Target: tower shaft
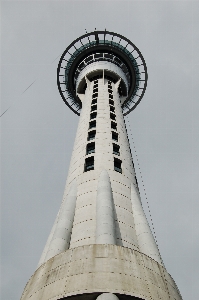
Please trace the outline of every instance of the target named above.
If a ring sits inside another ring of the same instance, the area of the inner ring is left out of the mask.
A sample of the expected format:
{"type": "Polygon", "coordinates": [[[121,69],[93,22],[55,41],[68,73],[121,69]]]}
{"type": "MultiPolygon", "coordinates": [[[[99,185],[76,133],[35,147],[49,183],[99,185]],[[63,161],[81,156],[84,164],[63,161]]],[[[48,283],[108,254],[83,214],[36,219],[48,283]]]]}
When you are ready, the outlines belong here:
{"type": "Polygon", "coordinates": [[[91,82],[87,80],[87,87],[84,95],[81,96],[83,105],[79,122],[65,190],[62,205],[59,213],[54,225],[40,261],[41,264],[53,256],[70,248],[98,243],[105,244],[112,244],[129,248],[133,250],[140,250],[139,243],[144,250],[142,239],[147,240],[147,246],[143,252],[161,263],[161,259],[140,203],[139,193],[125,125],[120,103],[120,99],[116,84],[103,78],[91,82]],[[135,213],[136,224],[134,223],[134,215],[135,213]],[[73,192],[73,198],[71,195],[71,189],[73,192]],[[75,190],[74,185],[78,187],[75,190]],[[103,180],[105,183],[103,187],[103,180]]]}
{"type": "Polygon", "coordinates": [[[162,260],[142,207],[134,166],[124,120],[124,106],[128,114],[139,103],[146,87],[146,70],[145,63],[138,49],[135,48],[144,67],[143,72],[139,71],[138,63],[129,51],[120,42],[106,41],[104,32],[104,39],[100,40],[97,33],[90,33],[95,36],[95,41],[86,44],[75,51],[70,59],[65,58],[66,50],[61,58],[58,71],[63,69],[64,73],[58,75],[63,81],[59,86],[62,97],[67,105],[77,114],[81,106],[81,112],[72,155],[62,203],[43,252],[37,269],[25,287],[21,300],[56,300],[60,299],[85,300],[147,300],[151,299],[178,300],[182,299],[175,283],[164,267],[162,260]],[[67,90],[73,98],[71,104],[60,87],[64,83],[67,90]],[[134,100],[140,90],[142,91],[135,104],[134,100]],[[67,62],[65,68],[61,65],[63,61],[67,62]],[[139,75],[144,73],[144,79],[139,75]],[[76,110],[71,106],[75,104],[76,110]]]}

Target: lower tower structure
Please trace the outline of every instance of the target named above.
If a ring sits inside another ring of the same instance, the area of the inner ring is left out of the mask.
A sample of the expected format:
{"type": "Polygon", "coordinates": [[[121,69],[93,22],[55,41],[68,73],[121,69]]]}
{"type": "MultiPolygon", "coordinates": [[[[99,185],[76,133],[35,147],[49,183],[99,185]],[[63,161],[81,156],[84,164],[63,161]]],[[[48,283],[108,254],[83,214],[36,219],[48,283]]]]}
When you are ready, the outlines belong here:
{"type": "Polygon", "coordinates": [[[124,116],[136,107],[145,92],[147,80],[146,64],[139,50],[128,40],[120,35],[105,31],[86,34],[75,41],[66,49],[60,60],[58,68],[58,88],[65,103],[80,117],[62,203],[54,224],[44,249],[37,269],[26,285],[21,300],[38,300],[79,299],[117,300],[136,299],[182,299],[175,283],[164,267],[160,254],[143,211],[124,120],[124,116]]]}

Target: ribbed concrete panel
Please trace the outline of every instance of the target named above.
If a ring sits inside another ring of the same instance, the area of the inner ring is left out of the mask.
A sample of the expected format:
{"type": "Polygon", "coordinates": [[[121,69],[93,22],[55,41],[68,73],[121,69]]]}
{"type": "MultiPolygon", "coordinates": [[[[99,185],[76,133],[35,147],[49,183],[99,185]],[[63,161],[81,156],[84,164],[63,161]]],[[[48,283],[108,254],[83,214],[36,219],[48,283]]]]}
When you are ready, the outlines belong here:
{"type": "Polygon", "coordinates": [[[115,222],[115,211],[112,192],[110,180],[107,170],[103,170],[100,175],[98,183],[97,194],[96,216],[96,244],[116,244],[115,222]]]}
{"type": "Polygon", "coordinates": [[[139,247],[140,251],[149,256],[161,264],[163,264],[161,257],[153,236],[151,231],[147,220],[143,210],[140,198],[138,192],[133,184],[131,186],[131,196],[133,212],[135,227],[139,247]]]}
{"type": "Polygon", "coordinates": [[[23,294],[21,300],[55,300],[74,295],[94,293],[108,293],[117,294],[118,298],[123,294],[136,297],[143,299],[148,299],[181,300],[181,296],[173,279],[167,272],[165,268],[156,261],[149,257],[137,251],[122,247],[106,244],[108,245],[91,245],[70,249],[60,254],[49,260],[39,268],[35,272],[27,284],[23,294]]]}
{"type": "Polygon", "coordinates": [[[39,264],[40,265],[52,257],[68,249],[69,248],[72,230],[75,211],[76,202],[77,194],[77,188],[76,181],[74,181],[70,188],[69,192],[66,198],[63,202],[55,224],[52,229],[47,246],[44,250],[44,254],[41,258],[39,264]]]}

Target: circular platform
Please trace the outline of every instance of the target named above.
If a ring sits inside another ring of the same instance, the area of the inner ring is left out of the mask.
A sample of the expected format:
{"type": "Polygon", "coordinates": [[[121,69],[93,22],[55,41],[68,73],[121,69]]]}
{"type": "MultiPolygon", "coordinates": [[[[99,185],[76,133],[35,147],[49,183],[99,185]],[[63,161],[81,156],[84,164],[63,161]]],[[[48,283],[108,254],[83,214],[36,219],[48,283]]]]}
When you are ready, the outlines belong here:
{"type": "Polygon", "coordinates": [[[78,115],[80,115],[82,104],[76,92],[76,83],[79,75],[88,65],[98,61],[108,61],[120,68],[124,73],[128,82],[128,89],[125,96],[123,86],[120,86],[120,92],[126,97],[122,104],[123,114],[126,115],[132,111],[140,102],[145,92],[148,78],[146,63],[140,51],[130,40],[119,34],[104,30],[106,31],[96,31],[83,35],[71,43],[66,49],[62,55],[58,65],[57,74],[57,85],[62,98],[66,104],[72,111],[78,115]]]}

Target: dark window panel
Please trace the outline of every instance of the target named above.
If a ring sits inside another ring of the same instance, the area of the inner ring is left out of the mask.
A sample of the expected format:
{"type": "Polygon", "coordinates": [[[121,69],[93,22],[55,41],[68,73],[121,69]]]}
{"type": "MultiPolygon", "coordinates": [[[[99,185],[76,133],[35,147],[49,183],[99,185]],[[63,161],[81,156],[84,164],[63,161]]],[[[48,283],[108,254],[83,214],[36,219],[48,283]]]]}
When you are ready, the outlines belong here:
{"type": "Polygon", "coordinates": [[[110,105],[114,105],[114,101],[110,99],[109,98],[109,103],[110,105]]]}
{"type": "Polygon", "coordinates": [[[91,103],[92,104],[96,104],[97,103],[97,99],[93,99],[91,103]]]}
{"type": "Polygon", "coordinates": [[[112,132],[112,139],[116,141],[118,141],[118,133],[114,132],[112,132]]]}
{"type": "Polygon", "coordinates": [[[122,173],[122,168],[121,167],[122,161],[116,158],[114,158],[114,170],[118,172],[122,173]]]}
{"type": "Polygon", "coordinates": [[[110,106],[110,110],[111,112],[115,112],[115,108],[112,106],[110,106]]]}
{"type": "Polygon", "coordinates": [[[95,112],[90,114],[90,119],[95,119],[97,115],[97,113],[95,112]]]}
{"type": "Polygon", "coordinates": [[[117,119],[116,118],[115,114],[111,113],[110,114],[110,118],[113,120],[117,119]]]}
{"type": "Polygon", "coordinates": [[[86,151],[87,156],[88,154],[95,153],[95,143],[91,143],[87,144],[86,151]]]}
{"type": "Polygon", "coordinates": [[[94,170],[94,156],[90,157],[89,157],[85,159],[85,164],[84,169],[85,173],[87,171],[94,170]]]}
{"type": "Polygon", "coordinates": [[[113,55],[108,53],[106,53],[105,52],[104,57],[109,59],[112,60],[113,60],[113,55]]]}
{"type": "Polygon", "coordinates": [[[113,154],[118,155],[120,155],[120,146],[115,144],[113,144],[113,154]]]}
{"type": "Polygon", "coordinates": [[[98,97],[98,93],[93,93],[92,98],[94,98],[98,97]]]}
{"type": "Polygon", "coordinates": [[[87,140],[89,141],[95,139],[96,131],[97,130],[93,130],[93,131],[88,132],[88,136],[87,140]]]}
{"type": "Polygon", "coordinates": [[[88,56],[85,60],[85,63],[87,63],[92,60],[93,60],[93,55],[88,56]]]}
{"type": "Polygon", "coordinates": [[[96,126],[96,119],[95,121],[91,121],[89,124],[89,129],[95,128],[96,126]]]}
{"type": "Polygon", "coordinates": [[[115,130],[117,130],[117,123],[113,122],[111,122],[111,128],[115,130]]]}
{"type": "Polygon", "coordinates": [[[93,111],[97,110],[97,105],[92,105],[91,107],[91,111],[93,111]]]}
{"type": "Polygon", "coordinates": [[[96,59],[101,58],[103,58],[103,53],[97,53],[95,54],[94,55],[95,60],[96,59]]]}

